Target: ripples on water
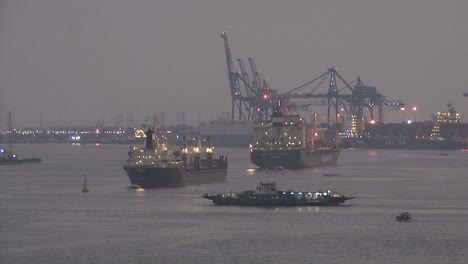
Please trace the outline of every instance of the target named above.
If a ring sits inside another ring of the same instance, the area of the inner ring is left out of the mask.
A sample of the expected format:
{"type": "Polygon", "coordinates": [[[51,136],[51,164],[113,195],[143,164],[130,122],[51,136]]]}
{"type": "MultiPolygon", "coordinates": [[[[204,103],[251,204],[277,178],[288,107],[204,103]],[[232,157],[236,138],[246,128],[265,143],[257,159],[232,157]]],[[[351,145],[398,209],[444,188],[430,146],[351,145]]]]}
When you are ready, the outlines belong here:
{"type": "Polygon", "coordinates": [[[42,163],[17,166],[0,166],[0,263],[468,263],[468,152],[448,152],[449,156],[439,156],[439,151],[379,150],[343,150],[338,166],[294,171],[246,171],[254,167],[249,161],[247,148],[219,148],[217,153],[229,155],[228,182],[208,185],[142,190],[128,188],[129,182],[122,168],[128,145],[75,146],[62,144],[18,144],[15,149],[23,157],[41,157],[42,163]],[[333,190],[358,197],[339,207],[290,207],[270,208],[248,207],[219,207],[200,197],[201,194],[254,189],[259,180],[266,180],[267,176],[282,189],[294,189],[300,191],[333,190]],[[403,210],[413,213],[414,221],[408,223],[394,222],[394,217],[403,210]],[[90,192],[85,194],[81,192],[84,175],[88,177],[90,192]],[[328,177],[322,175],[329,172],[338,173],[342,176],[328,177]]]}

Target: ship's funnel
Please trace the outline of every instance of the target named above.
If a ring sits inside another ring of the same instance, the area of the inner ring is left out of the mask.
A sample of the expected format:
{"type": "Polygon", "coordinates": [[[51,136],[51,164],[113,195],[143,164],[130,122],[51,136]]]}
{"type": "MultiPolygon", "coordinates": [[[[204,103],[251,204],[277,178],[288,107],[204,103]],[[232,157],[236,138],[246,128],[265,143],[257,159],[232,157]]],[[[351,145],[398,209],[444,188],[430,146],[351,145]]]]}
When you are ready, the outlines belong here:
{"type": "Polygon", "coordinates": [[[150,129],[148,129],[146,133],[146,149],[154,149],[153,140],[153,131],[150,129]]]}

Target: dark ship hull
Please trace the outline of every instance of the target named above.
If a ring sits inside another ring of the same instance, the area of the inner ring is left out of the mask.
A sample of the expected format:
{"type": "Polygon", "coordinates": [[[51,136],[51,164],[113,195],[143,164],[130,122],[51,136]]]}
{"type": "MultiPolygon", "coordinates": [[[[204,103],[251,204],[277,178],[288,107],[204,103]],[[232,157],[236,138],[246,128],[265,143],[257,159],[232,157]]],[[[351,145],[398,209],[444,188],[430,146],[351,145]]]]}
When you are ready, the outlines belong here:
{"type": "Polygon", "coordinates": [[[196,170],[186,170],[183,168],[157,168],[149,166],[124,166],[124,169],[127,173],[132,185],[136,185],[142,188],[153,187],[175,186],[194,185],[221,182],[225,181],[227,176],[227,168],[214,168],[208,169],[208,168],[196,170]]]}
{"type": "Polygon", "coordinates": [[[40,163],[42,160],[39,158],[18,159],[10,159],[4,158],[6,159],[0,159],[0,165],[14,165],[25,164],[36,163],[40,163]]]}
{"type": "Polygon", "coordinates": [[[214,204],[219,205],[225,205],[248,206],[335,206],[343,203],[347,200],[352,199],[347,197],[332,197],[325,199],[320,200],[316,200],[298,199],[291,195],[283,195],[282,193],[277,195],[264,195],[258,194],[254,196],[248,197],[242,197],[235,199],[229,198],[228,196],[216,195],[211,196],[209,195],[202,196],[207,199],[212,200],[214,204]]]}
{"type": "Polygon", "coordinates": [[[255,149],[251,151],[250,156],[251,162],[261,168],[274,168],[280,166],[286,169],[291,169],[310,168],[322,166],[336,165],[340,154],[340,149],[323,150],[319,150],[312,153],[306,153],[305,149],[287,149],[283,150],[279,149],[268,150],[264,149],[255,149]]]}

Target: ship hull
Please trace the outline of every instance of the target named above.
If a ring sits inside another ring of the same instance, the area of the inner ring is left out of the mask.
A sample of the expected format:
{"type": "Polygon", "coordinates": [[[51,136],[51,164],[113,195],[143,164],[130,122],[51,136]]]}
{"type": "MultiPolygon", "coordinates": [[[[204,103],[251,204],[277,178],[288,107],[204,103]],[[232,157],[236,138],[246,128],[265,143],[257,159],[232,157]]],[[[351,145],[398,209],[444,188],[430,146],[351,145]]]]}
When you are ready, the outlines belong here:
{"type": "Polygon", "coordinates": [[[219,182],[225,181],[227,176],[227,168],[206,169],[192,170],[186,170],[183,168],[158,168],[147,166],[124,166],[124,169],[127,173],[130,181],[132,185],[136,185],[142,188],[155,187],[174,186],[195,185],[219,182]]]}
{"type": "Polygon", "coordinates": [[[36,163],[40,163],[42,160],[39,158],[29,158],[27,159],[0,159],[0,165],[14,165],[25,164],[36,163]]]}
{"type": "Polygon", "coordinates": [[[249,206],[335,206],[343,203],[347,200],[352,199],[345,197],[330,197],[326,199],[317,200],[303,199],[297,199],[292,196],[284,195],[257,195],[253,198],[252,196],[241,197],[231,198],[226,195],[216,195],[212,196],[206,195],[202,197],[207,199],[212,200],[214,204],[219,205],[249,206]]]}
{"type": "Polygon", "coordinates": [[[311,153],[306,153],[305,149],[292,149],[280,150],[276,149],[272,150],[267,150],[253,149],[250,154],[250,158],[252,163],[264,169],[273,168],[280,166],[286,169],[291,169],[310,168],[322,166],[328,166],[337,164],[340,152],[340,149],[328,150],[322,150],[311,153]]]}

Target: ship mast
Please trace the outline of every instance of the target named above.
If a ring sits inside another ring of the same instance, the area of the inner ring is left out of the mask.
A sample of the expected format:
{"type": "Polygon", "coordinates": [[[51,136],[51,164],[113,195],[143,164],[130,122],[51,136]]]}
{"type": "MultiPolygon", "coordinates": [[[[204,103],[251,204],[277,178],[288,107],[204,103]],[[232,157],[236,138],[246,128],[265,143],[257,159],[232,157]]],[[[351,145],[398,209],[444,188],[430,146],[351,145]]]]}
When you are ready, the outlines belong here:
{"type": "Polygon", "coordinates": [[[12,119],[12,112],[11,109],[8,113],[8,134],[9,132],[8,141],[8,155],[12,155],[13,151],[13,136],[12,119]]]}

